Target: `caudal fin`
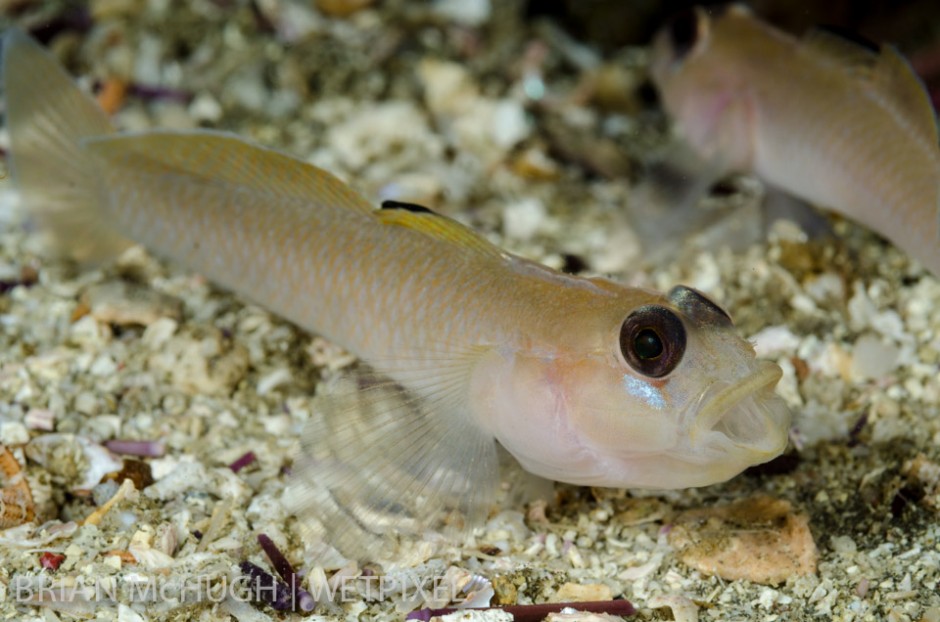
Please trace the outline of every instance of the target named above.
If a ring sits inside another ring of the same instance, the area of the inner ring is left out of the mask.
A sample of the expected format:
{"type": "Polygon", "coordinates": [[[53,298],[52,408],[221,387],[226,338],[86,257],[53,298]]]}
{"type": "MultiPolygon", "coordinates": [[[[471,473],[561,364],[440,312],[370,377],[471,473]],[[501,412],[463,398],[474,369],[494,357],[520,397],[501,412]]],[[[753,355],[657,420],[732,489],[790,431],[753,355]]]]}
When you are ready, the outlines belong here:
{"type": "Polygon", "coordinates": [[[96,261],[119,252],[129,244],[109,227],[91,160],[81,147],[85,137],[106,135],[114,131],[106,116],[93,100],[80,90],[57,61],[42,47],[22,32],[11,28],[3,35],[2,62],[3,92],[5,100],[6,121],[11,143],[10,167],[13,180],[28,211],[51,237],[55,250],[80,261],[96,261]]]}

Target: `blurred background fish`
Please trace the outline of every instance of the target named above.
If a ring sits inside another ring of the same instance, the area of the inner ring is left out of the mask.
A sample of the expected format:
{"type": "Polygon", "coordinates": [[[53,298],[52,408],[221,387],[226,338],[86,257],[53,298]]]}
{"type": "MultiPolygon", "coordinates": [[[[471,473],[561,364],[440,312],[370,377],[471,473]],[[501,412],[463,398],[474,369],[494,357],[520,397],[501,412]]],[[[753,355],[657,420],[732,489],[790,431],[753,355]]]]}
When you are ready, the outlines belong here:
{"type": "Polygon", "coordinates": [[[663,101],[685,140],[714,166],[729,171],[753,172],[770,184],[817,205],[834,210],[875,230],[917,259],[936,275],[940,273],[940,153],[935,115],[928,94],[905,60],[891,46],[876,46],[825,29],[816,29],[800,40],[759,21],[741,5],[716,10],[697,8],[678,15],[656,36],[650,69],[663,101]]]}

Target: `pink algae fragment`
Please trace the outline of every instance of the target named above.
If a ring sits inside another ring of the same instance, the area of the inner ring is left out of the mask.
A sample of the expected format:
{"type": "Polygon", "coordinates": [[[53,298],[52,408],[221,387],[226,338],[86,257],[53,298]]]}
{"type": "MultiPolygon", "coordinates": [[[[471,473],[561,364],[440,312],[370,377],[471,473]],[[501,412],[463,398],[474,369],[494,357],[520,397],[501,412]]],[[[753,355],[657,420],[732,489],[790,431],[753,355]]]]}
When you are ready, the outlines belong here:
{"type": "Polygon", "coordinates": [[[46,551],[41,554],[39,560],[43,569],[56,571],[58,568],[65,559],[65,555],[46,551]]]}

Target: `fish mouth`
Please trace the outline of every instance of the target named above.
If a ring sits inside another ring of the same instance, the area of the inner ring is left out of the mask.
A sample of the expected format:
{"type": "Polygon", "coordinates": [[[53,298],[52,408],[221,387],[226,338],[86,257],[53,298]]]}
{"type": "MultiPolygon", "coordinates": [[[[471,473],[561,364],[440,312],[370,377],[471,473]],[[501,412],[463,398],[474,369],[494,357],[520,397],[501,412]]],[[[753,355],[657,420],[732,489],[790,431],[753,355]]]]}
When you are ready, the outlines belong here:
{"type": "Polygon", "coordinates": [[[782,375],[780,367],[770,361],[761,361],[757,371],[739,382],[712,386],[703,395],[701,401],[702,407],[693,424],[691,435],[693,443],[699,440],[719,440],[724,446],[728,443],[740,449],[759,454],[778,455],[786,445],[791,415],[786,403],[772,391],[782,375]]]}

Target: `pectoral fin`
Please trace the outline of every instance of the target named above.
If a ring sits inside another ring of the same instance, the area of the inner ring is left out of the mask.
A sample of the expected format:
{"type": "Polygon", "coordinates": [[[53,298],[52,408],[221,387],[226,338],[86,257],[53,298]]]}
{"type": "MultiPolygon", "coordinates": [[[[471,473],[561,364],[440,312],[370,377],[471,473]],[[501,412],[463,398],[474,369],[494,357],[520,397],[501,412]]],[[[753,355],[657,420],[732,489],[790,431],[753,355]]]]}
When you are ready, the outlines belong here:
{"type": "Polygon", "coordinates": [[[496,441],[473,421],[468,412],[460,381],[456,376],[442,378],[435,387],[419,395],[390,380],[362,371],[356,377],[338,378],[318,393],[316,415],[303,434],[303,452],[296,466],[296,478],[288,503],[297,515],[317,518],[325,529],[325,541],[352,558],[375,559],[387,553],[397,536],[422,536],[425,532],[443,524],[460,529],[481,523],[492,505],[499,477],[496,441]]]}

